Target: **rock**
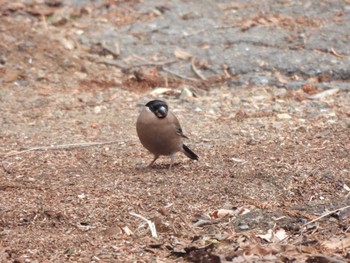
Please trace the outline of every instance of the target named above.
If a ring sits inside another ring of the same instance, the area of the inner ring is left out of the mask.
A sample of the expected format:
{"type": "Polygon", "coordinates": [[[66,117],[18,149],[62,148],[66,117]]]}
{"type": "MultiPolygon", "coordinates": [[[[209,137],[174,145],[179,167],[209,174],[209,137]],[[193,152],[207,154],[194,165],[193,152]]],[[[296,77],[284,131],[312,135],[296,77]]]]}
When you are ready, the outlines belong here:
{"type": "Polygon", "coordinates": [[[272,90],[272,94],[276,97],[282,98],[283,97],[287,95],[287,90],[284,88],[277,88],[272,90]]]}
{"type": "Polygon", "coordinates": [[[275,112],[280,112],[281,110],[281,105],[279,103],[275,103],[272,107],[272,110],[275,112]]]}
{"type": "Polygon", "coordinates": [[[248,230],[250,228],[247,224],[243,224],[238,226],[240,230],[248,230]]]}
{"type": "Polygon", "coordinates": [[[277,114],[277,119],[282,120],[289,119],[293,118],[288,114],[286,113],[280,113],[282,114],[277,114]]]}
{"type": "Polygon", "coordinates": [[[75,48],[75,44],[74,41],[66,38],[63,38],[60,40],[63,46],[68,50],[73,50],[75,48]]]}
{"type": "Polygon", "coordinates": [[[180,99],[186,99],[190,97],[194,97],[194,95],[192,91],[188,88],[186,87],[185,87],[181,90],[180,99]]]}

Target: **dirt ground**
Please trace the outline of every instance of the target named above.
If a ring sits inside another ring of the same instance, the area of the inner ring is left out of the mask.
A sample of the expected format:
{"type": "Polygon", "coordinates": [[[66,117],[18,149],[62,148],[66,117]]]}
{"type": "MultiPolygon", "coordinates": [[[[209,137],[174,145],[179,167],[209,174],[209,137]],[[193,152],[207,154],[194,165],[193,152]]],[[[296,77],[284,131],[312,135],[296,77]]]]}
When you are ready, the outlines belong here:
{"type": "MultiPolygon", "coordinates": [[[[294,89],[265,85],[227,85],[240,76],[226,71],[216,77],[206,78],[199,73],[207,67],[203,61],[192,61],[192,70],[186,76],[169,71],[164,75],[166,61],[155,57],[119,59],[119,51],[100,44],[92,45],[73,41],[68,37],[70,30],[85,30],[82,20],[88,14],[92,21],[107,19],[112,11],[119,14],[114,26],[134,23],[138,19],[153,20],[149,13],[135,13],[132,4],[119,6],[119,1],[107,1],[102,5],[90,5],[78,8],[64,5],[62,1],[12,2],[0,1],[0,162],[0,262],[276,262],[348,262],[350,257],[350,88],[319,89],[318,84],[328,81],[323,77],[306,78],[311,82],[294,89]],[[173,170],[168,172],[170,158],[162,157],[151,170],[143,169],[153,158],[140,144],[136,135],[135,124],[140,108],[136,106],[153,98],[164,98],[178,117],[189,139],[186,143],[199,157],[199,162],[194,162],[179,154],[173,170]],[[137,69],[124,67],[129,61],[138,63],[137,69]],[[69,13],[69,17],[57,16],[62,10],[69,13]],[[116,62],[97,61],[102,57],[116,62]],[[107,13],[106,5],[112,6],[107,13]]],[[[174,59],[187,60],[188,53],[177,52],[174,59]]],[[[289,79],[274,72],[282,83],[289,79]]],[[[342,79],[341,84],[350,87],[349,79],[342,79]]],[[[306,76],[290,75],[292,81],[306,76]]]]}

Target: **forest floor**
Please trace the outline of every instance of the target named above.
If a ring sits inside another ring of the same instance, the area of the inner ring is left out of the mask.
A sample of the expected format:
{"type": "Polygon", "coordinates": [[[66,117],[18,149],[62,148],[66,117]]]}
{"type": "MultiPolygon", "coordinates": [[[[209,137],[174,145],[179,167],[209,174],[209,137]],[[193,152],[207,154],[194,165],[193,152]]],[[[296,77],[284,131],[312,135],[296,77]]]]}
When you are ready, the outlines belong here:
{"type": "Polygon", "coordinates": [[[321,1],[294,6],[287,1],[235,1],[222,1],[218,4],[195,1],[124,1],[0,1],[0,262],[332,262],[348,262],[350,258],[350,58],[348,31],[350,11],[349,1],[321,1]],[[167,171],[171,158],[161,157],[152,169],[143,169],[153,158],[142,146],[136,136],[135,124],[140,108],[136,106],[153,98],[164,98],[179,119],[185,134],[190,138],[186,143],[199,157],[199,161],[192,161],[180,154],[172,171],[167,171]],[[235,26],[212,24],[220,19],[235,22],[235,26]]]}

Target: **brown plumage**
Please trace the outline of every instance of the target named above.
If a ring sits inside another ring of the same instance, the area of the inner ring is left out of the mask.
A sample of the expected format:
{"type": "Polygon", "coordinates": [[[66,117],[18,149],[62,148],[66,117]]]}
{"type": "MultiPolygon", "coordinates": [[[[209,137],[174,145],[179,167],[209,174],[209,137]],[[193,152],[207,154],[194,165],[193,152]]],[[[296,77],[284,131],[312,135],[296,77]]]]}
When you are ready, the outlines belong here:
{"type": "Polygon", "coordinates": [[[187,138],[183,133],[179,122],[175,115],[171,112],[168,112],[168,106],[164,101],[154,100],[147,103],[137,119],[136,126],[138,136],[143,146],[155,156],[149,167],[162,155],[171,157],[171,163],[169,168],[170,170],[175,160],[175,154],[182,151],[185,155],[194,160],[198,160],[198,156],[190,150],[187,146],[183,144],[183,139],[187,138]]]}

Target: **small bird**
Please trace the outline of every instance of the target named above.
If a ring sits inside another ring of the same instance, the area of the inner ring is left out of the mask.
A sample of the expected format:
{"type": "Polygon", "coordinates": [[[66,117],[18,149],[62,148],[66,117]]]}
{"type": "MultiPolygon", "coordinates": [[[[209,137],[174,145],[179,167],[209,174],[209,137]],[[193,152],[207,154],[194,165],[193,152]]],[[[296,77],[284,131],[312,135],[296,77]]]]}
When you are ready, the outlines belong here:
{"type": "Polygon", "coordinates": [[[159,100],[152,100],[147,103],[137,119],[136,128],[138,136],[143,146],[154,155],[154,158],[148,167],[152,166],[155,161],[162,155],[171,157],[171,162],[169,168],[170,171],[175,160],[175,156],[177,152],[183,152],[188,157],[193,160],[198,160],[198,156],[187,147],[183,142],[183,138],[188,138],[183,133],[182,129],[178,120],[174,114],[168,110],[168,106],[166,102],[159,100]]]}

